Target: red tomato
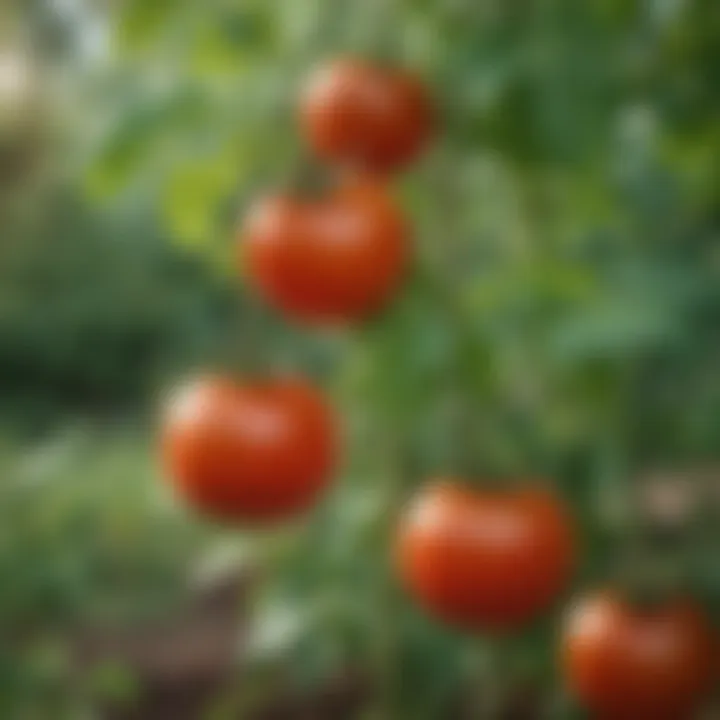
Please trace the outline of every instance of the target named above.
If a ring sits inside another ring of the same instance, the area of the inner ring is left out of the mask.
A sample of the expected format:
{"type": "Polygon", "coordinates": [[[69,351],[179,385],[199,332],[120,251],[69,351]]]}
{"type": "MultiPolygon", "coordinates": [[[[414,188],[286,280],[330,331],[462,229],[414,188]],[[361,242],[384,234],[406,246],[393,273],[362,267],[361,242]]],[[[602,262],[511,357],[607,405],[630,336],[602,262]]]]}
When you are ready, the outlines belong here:
{"type": "Polygon", "coordinates": [[[563,661],[569,685],[585,705],[604,720],[683,720],[693,717],[693,712],[699,701],[712,684],[714,657],[713,632],[707,620],[692,602],[676,602],[654,608],[636,609],[613,593],[603,593],[583,599],[568,613],[563,642],[563,661]]]}
{"type": "Polygon", "coordinates": [[[209,377],[200,379],[176,392],[168,406],[162,433],[162,448],[165,465],[176,488],[190,504],[204,514],[229,521],[265,521],[297,514],[309,506],[327,485],[336,459],[336,437],[334,421],[322,398],[314,388],[301,381],[279,380],[239,384],[225,377],[209,377]]]}
{"type": "Polygon", "coordinates": [[[243,229],[240,245],[251,278],[270,301],[291,316],[317,322],[350,321],[360,319],[379,309],[387,300],[400,281],[407,259],[407,229],[403,218],[397,208],[378,186],[368,184],[345,185],[319,198],[302,198],[284,195],[264,199],[251,208],[243,229]]]}
{"type": "Polygon", "coordinates": [[[413,501],[400,522],[397,549],[399,571],[409,590],[431,613],[450,624],[474,630],[497,631],[512,629],[531,620],[550,606],[566,585],[572,570],[574,545],[571,523],[564,509],[553,495],[541,489],[485,490],[466,488],[451,482],[442,482],[428,486],[413,501]]]}
{"type": "Polygon", "coordinates": [[[389,172],[405,166],[419,155],[431,136],[433,127],[433,114],[430,101],[423,86],[417,79],[403,71],[380,67],[359,60],[341,59],[319,67],[309,78],[301,94],[300,107],[300,121],[310,145],[323,158],[350,164],[372,172],[389,172]]]}

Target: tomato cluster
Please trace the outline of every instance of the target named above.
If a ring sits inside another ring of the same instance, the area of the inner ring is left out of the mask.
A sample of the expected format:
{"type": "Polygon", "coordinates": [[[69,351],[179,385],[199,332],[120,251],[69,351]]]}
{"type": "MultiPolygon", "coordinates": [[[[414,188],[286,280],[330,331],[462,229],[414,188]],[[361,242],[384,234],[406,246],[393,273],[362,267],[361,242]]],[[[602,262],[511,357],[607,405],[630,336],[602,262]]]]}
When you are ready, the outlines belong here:
{"type": "MultiPolygon", "coordinates": [[[[346,58],[318,68],[302,90],[298,118],[306,142],[320,160],[343,169],[342,179],[311,193],[295,190],[262,198],[250,207],[238,239],[238,258],[258,292],[289,319],[316,324],[356,323],[381,310],[397,292],[410,256],[409,224],[385,187],[385,177],[415,160],[431,139],[435,125],[432,104],[422,83],[406,72],[346,58]]],[[[538,482],[514,488],[470,487],[461,480],[442,480],[421,488],[398,519],[395,549],[396,570],[408,590],[429,613],[444,622],[471,631],[506,633],[520,628],[548,610],[563,594],[574,570],[576,545],[571,517],[558,496],[538,482]]],[[[228,522],[265,523],[294,516],[310,507],[328,485],[338,458],[337,420],[319,392],[307,380],[270,378],[240,382],[228,376],[207,376],[177,390],[169,404],[162,432],[162,458],[178,492],[199,512],[228,522]]],[[[687,717],[712,681],[716,661],[710,626],[693,603],[671,604],[640,612],[620,597],[605,593],[572,606],[563,634],[562,655],[567,682],[587,708],[610,720],[636,719],[673,720],[687,717]]]]}
{"type": "MultiPolygon", "coordinates": [[[[300,103],[300,123],[318,156],[353,171],[319,189],[299,187],[257,200],[249,209],[238,238],[238,261],[261,296],[291,319],[314,324],[357,323],[381,309],[397,291],[409,259],[409,226],[378,174],[400,169],[420,153],[430,136],[431,106],[421,83],[407,74],[347,59],[319,69],[309,80],[300,103]]],[[[306,380],[269,379],[241,382],[218,376],[200,379],[176,391],[168,405],[162,433],[163,462],[179,494],[201,513],[224,521],[258,523],[293,516],[308,508],[328,484],[338,456],[337,422],[320,395],[306,380]]]]}

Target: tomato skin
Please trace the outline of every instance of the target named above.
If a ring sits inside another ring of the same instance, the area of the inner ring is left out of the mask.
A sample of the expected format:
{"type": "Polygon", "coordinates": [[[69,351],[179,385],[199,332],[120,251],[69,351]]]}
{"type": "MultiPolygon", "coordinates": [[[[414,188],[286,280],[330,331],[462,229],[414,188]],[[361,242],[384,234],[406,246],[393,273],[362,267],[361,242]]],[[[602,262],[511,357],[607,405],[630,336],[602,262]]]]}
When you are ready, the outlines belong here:
{"type": "Polygon", "coordinates": [[[195,509],[216,519],[237,522],[265,522],[289,517],[300,513],[312,504],[327,485],[336,460],[337,444],[334,420],[323,399],[313,387],[299,380],[277,380],[239,384],[229,378],[217,376],[201,378],[181,388],[173,394],[164,419],[161,442],[164,465],[177,491],[195,509]]]}
{"type": "Polygon", "coordinates": [[[350,164],[370,172],[383,174],[398,170],[408,164],[420,154],[431,138],[434,122],[433,109],[424,87],[414,76],[400,70],[376,66],[360,60],[344,58],[320,66],[308,79],[302,91],[300,101],[300,124],[309,143],[318,155],[327,160],[350,164]]]}
{"type": "Polygon", "coordinates": [[[381,188],[371,183],[357,182],[346,184],[319,198],[302,198],[289,195],[272,196],[254,204],[247,215],[239,240],[239,249],[251,278],[268,300],[291,317],[313,323],[339,323],[364,319],[384,305],[402,278],[408,257],[407,229],[403,216],[381,188]]]}
{"type": "Polygon", "coordinates": [[[573,529],[564,509],[552,494],[539,488],[528,488],[504,491],[472,489],[451,481],[430,484],[415,498],[400,521],[396,550],[399,572],[411,594],[432,614],[451,625],[470,630],[500,632],[512,630],[531,621],[548,608],[563,590],[572,572],[574,552],[573,529]]]}
{"type": "Polygon", "coordinates": [[[712,685],[716,652],[709,622],[691,601],[676,601],[663,606],[644,610],[636,609],[613,592],[604,592],[584,598],[571,608],[566,621],[562,649],[565,674],[570,687],[584,704],[604,720],[634,720],[638,718],[651,718],[655,720],[684,720],[692,717],[695,707],[712,685]]]}

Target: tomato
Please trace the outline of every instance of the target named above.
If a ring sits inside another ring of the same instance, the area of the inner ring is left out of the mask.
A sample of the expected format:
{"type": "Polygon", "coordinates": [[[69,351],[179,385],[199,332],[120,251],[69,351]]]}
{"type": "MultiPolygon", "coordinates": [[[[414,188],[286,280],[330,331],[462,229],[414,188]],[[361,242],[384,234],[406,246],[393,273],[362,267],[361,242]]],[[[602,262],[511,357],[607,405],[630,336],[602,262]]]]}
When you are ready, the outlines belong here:
{"type": "Polygon", "coordinates": [[[549,607],[562,591],[569,579],[573,565],[574,543],[570,520],[564,509],[552,494],[539,488],[518,488],[513,490],[471,489],[449,481],[430,484],[412,501],[400,521],[397,542],[397,560],[400,574],[409,590],[428,611],[449,624],[472,630],[495,631],[511,630],[534,619],[549,607]]]}
{"type": "Polygon", "coordinates": [[[333,161],[350,164],[372,172],[384,173],[400,169],[418,156],[431,137],[433,126],[433,114],[431,103],[423,86],[416,78],[404,71],[376,66],[366,62],[350,59],[341,59],[321,66],[309,77],[302,91],[300,101],[300,122],[309,143],[320,157],[333,161]]]}
{"type": "Polygon", "coordinates": [[[637,608],[613,593],[607,592],[587,597],[576,604],[568,614],[563,641],[563,660],[568,683],[582,702],[604,720],[635,720],[642,718],[657,720],[683,720],[691,717],[698,702],[712,683],[714,652],[711,626],[692,602],[676,601],[652,608],[637,608]]]}
{"type": "Polygon", "coordinates": [[[337,455],[335,424],[329,409],[317,391],[303,381],[286,379],[240,384],[229,378],[217,376],[201,378],[179,389],[172,397],[167,409],[162,430],[162,452],[165,466],[174,485],[187,502],[202,513],[222,520],[247,522],[272,520],[295,515],[311,505],[328,483],[337,455]]]}
{"type": "Polygon", "coordinates": [[[290,316],[314,322],[333,322],[358,320],[376,311],[386,302],[401,279],[407,260],[407,228],[401,213],[380,187],[370,183],[356,183],[339,186],[317,197],[302,197],[290,194],[265,198],[251,207],[241,233],[239,247],[251,278],[268,299],[290,316]]]}

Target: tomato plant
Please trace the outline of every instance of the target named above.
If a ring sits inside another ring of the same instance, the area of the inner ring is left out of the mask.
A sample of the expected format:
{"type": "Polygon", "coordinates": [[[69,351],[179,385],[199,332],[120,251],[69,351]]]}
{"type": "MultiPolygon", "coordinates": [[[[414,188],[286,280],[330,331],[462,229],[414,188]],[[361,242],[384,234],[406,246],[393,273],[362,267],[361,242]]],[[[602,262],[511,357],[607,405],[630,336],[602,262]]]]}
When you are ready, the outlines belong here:
{"type": "Polygon", "coordinates": [[[317,196],[282,195],[265,198],[251,207],[241,232],[239,246],[252,280],[266,297],[289,315],[311,321],[348,321],[361,319],[379,309],[389,298],[401,279],[408,255],[408,227],[400,211],[382,188],[372,183],[352,181],[328,190],[317,196]]]}
{"type": "Polygon", "coordinates": [[[693,601],[676,601],[648,607],[636,607],[613,592],[603,592],[580,600],[568,615],[563,642],[563,662],[570,687],[584,704],[605,720],[645,718],[675,720],[690,717],[713,681],[717,648],[713,643],[713,631],[708,620],[693,601]]]}
{"type": "Polygon", "coordinates": [[[425,88],[418,78],[407,72],[373,64],[367,61],[351,59],[339,59],[320,66],[307,80],[301,94],[300,119],[307,140],[319,156],[336,162],[347,163],[372,171],[383,173],[398,170],[417,158],[431,137],[433,126],[432,105],[425,88]]]}
{"type": "Polygon", "coordinates": [[[225,377],[206,377],[177,390],[169,404],[162,431],[163,460],[173,483],[185,500],[202,513],[227,521],[259,522],[292,516],[306,509],[327,485],[337,454],[336,422],[320,394],[303,380],[270,380],[239,383],[225,377]]]}
{"type": "Polygon", "coordinates": [[[397,540],[397,560],[400,573],[411,594],[432,613],[448,623],[472,630],[497,631],[515,629],[534,619],[558,599],[571,574],[575,552],[572,527],[566,511],[553,495],[543,490],[527,488],[513,490],[471,489],[448,481],[427,486],[414,498],[400,523],[397,540]]]}
{"type": "MultiPolygon", "coordinates": [[[[527,627],[560,600],[580,554],[563,496],[588,535],[582,571],[607,578],[607,566],[632,547],[631,527],[644,502],[629,491],[634,474],[690,457],[716,457],[717,398],[712,333],[691,331],[713,317],[717,283],[707,238],[715,237],[711,168],[704,163],[704,120],[694,127],[690,105],[702,106],[707,24],[687,3],[652,11],[652,17],[563,1],[554,10],[519,14],[509,6],[480,10],[471,3],[441,3],[427,12],[394,3],[332,3],[322,8],[264,0],[237,21],[246,39],[270,27],[263,63],[229,63],[232,91],[218,93],[214,76],[207,81],[207,113],[185,125],[210,127],[208,142],[177,144],[193,148],[166,204],[171,223],[200,240],[223,234],[231,194],[250,206],[237,241],[238,263],[253,289],[288,319],[360,330],[324,335],[298,365],[320,357],[338,387],[357,449],[338,500],[277,574],[276,596],[301,619],[282,652],[305,671],[315,660],[316,678],[342,664],[365,663],[383,687],[376,714],[390,718],[451,715],[432,686],[440,675],[458,697],[466,652],[494,652],[484,635],[526,631],[538,678],[549,667],[554,645],[527,627]],[[366,179],[319,189],[296,188],[247,203],[261,174],[284,175],[299,145],[330,171],[358,173],[366,179]],[[421,488],[404,514],[398,505],[425,477],[488,466],[523,478],[536,471],[558,479],[553,489],[444,482],[421,488]],[[447,110],[442,141],[417,174],[404,179],[402,213],[382,183],[417,160],[435,135],[435,98],[447,110]],[[303,80],[295,112],[286,112],[304,62],[332,54],[303,80]],[[641,47],[642,62],[618,83],[617,59],[641,47]],[[410,250],[405,210],[415,225],[414,272],[399,297],[410,250]],[[407,612],[396,595],[398,580],[431,618],[407,612]],[[391,706],[403,683],[395,668],[412,677],[406,706],[391,706]],[[432,96],[413,73],[421,70],[433,79],[432,96]],[[699,32],[704,36],[698,47],[675,42],[699,32]],[[395,541],[394,573],[381,561],[395,541]],[[685,76],[697,81],[697,94],[682,91],[685,76]],[[470,647],[444,624],[467,631],[470,647]],[[668,87],[657,80],[675,64],[668,87]],[[379,51],[379,40],[396,55],[393,61],[379,51]],[[424,706],[435,691],[437,715],[424,706]],[[231,133],[221,125],[234,113],[231,133]],[[247,113],[254,96],[260,111],[247,113]]],[[[688,553],[674,564],[710,578],[697,597],[715,592],[710,572],[694,570],[688,553]]],[[[490,686],[509,669],[496,659],[481,683],[490,686]]],[[[633,554],[627,567],[638,576],[648,569],[633,554]]]]}

